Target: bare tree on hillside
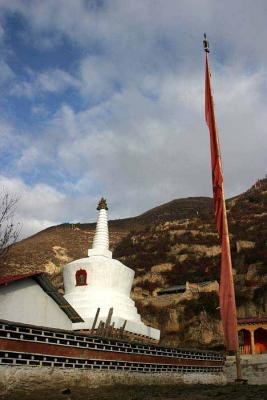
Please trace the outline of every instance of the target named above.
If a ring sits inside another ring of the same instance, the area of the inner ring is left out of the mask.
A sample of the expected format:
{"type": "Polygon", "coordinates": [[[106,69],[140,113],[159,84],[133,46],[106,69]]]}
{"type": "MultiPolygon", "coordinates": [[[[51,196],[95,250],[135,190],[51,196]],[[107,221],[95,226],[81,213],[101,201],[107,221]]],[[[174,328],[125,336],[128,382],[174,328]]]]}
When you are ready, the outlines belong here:
{"type": "Polygon", "coordinates": [[[7,254],[11,245],[15,243],[18,238],[21,228],[20,223],[14,223],[13,219],[16,207],[18,200],[17,198],[4,191],[0,196],[0,259],[4,258],[7,254]]]}

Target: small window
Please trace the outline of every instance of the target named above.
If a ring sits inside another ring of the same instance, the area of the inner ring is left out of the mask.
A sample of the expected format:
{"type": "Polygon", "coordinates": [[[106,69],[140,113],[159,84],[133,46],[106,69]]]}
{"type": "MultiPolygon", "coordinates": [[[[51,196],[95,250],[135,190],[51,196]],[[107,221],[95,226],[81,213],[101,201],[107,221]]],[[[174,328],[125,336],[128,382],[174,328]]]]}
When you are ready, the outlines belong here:
{"type": "Polygon", "coordinates": [[[83,269],[81,269],[76,271],[76,286],[80,286],[87,285],[87,272],[83,269]]]}

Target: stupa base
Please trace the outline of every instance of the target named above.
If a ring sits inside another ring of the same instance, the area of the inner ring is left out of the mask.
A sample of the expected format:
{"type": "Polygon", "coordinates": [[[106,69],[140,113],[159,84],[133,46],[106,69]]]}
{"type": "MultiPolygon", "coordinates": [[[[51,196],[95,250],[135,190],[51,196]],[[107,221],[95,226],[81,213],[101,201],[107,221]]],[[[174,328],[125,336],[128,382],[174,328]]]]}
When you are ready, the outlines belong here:
{"type": "MultiPolygon", "coordinates": [[[[140,336],[145,337],[158,341],[160,337],[160,330],[147,326],[141,322],[137,322],[128,320],[126,323],[124,330],[125,332],[140,336]]],[[[94,318],[83,319],[86,322],[80,323],[76,323],[72,325],[72,329],[75,330],[84,331],[91,330],[94,322],[94,318]]],[[[114,321],[114,329],[120,329],[126,321],[123,318],[112,316],[111,325],[114,321]]],[[[97,327],[100,323],[98,320],[97,327]]]]}

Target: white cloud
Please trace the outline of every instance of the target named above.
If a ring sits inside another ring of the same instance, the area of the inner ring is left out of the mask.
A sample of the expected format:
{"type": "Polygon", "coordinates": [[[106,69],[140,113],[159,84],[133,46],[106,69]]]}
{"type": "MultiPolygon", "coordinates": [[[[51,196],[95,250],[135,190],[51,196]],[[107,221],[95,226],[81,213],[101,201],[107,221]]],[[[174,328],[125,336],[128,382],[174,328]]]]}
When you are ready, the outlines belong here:
{"type": "Polygon", "coordinates": [[[6,121],[2,120],[0,120],[0,148],[2,152],[8,144],[9,146],[9,142],[10,138],[14,135],[14,129],[11,124],[6,121]]]}
{"type": "Polygon", "coordinates": [[[10,172],[10,166],[7,160],[11,157],[18,160],[21,156],[21,152],[27,147],[28,143],[28,138],[20,134],[12,123],[2,118],[0,121],[0,145],[1,159],[2,163],[1,168],[2,172],[10,172]]]}
{"type": "MultiPolygon", "coordinates": [[[[128,61],[132,53],[131,64],[134,69],[140,67],[140,61],[144,61],[149,55],[159,66],[160,62],[157,57],[158,52],[161,48],[161,55],[166,55],[165,62],[169,63],[172,59],[177,59],[187,55],[194,64],[201,51],[201,38],[204,31],[208,31],[211,41],[212,51],[222,51],[226,59],[235,58],[236,62],[252,61],[255,56],[259,60],[266,60],[267,52],[265,41],[267,30],[266,21],[267,5],[265,0],[258,0],[252,4],[250,0],[227,0],[223,2],[211,0],[162,0],[156,1],[152,0],[142,1],[108,0],[101,3],[81,0],[45,0],[30,1],[26,3],[19,0],[2,1],[1,9],[20,13],[26,18],[33,32],[33,38],[37,35],[44,40],[53,42],[53,35],[56,39],[56,46],[59,34],[86,48],[90,45],[98,45],[112,56],[120,56],[127,55],[128,61]],[[171,45],[172,54],[165,50],[171,45]]],[[[124,64],[125,56],[118,60],[124,64]]],[[[189,59],[186,65],[191,65],[189,59]]]]}
{"type": "Polygon", "coordinates": [[[75,218],[86,220],[91,206],[93,210],[98,196],[104,193],[110,201],[111,216],[116,217],[136,214],[178,196],[211,195],[209,141],[209,135],[204,119],[204,69],[202,43],[202,33],[207,30],[211,44],[211,60],[216,108],[222,148],[226,193],[232,195],[246,189],[257,179],[266,173],[266,94],[267,82],[266,75],[267,49],[265,43],[267,32],[267,2],[262,0],[252,3],[247,0],[227,1],[202,0],[136,1],[115,0],[103,2],[103,7],[93,7],[94,2],[63,0],[33,1],[27,6],[22,2],[13,0],[2,7],[21,13],[27,20],[35,43],[43,38],[43,50],[61,43],[60,38],[66,39],[83,51],[80,60],[72,60],[76,67],[75,75],[58,68],[50,68],[41,72],[32,71],[27,80],[13,85],[13,94],[34,99],[41,95],[40,104],[36,103],[31,111],[36,115],[46,115],[45,94],[62,93],[62,104],[37,135],[23,133],[24,138],[15,157],[13,176],[19,176],[22,171],[29,173],[40,168],[49,183],[58,174],[65,194],[51,187],[25,187],[25,196],[36,197],[47,190],[49,209],[43,204],[43,215],[39,217],[33,209],[26,212],[27,220],[42,224],[75,218]],[[71,99],[63,96],[69,88],[76,89],[80,96],[83,109],[71,106],[71,99]],[[88,197],[88,207],[84,206],[88,197]]]}
{"type": "Polygon", "coordinates": [[[6,176],[0,175],[0,188],[8,193],[14,198],[18,199],[13,222],[21,224],[22,228],[20,238],[26,237],[34,233],[50,226],[65,222],[77,222],[81,221],[81,214],[87,214],[88,218],[95,219],[95,206],[97,199],[93,197],[83,198],[72,198],[48,185],[44,184],[37,184],[32,186],[25,184],[20,178],[11,178],[6,176]]]}
{"type": "MultiPolygon", "coordinates": [[[[76,180],[78,184],[70,185],[66,183],[65,188],[71,188],[84,196],[91,192],[95,196],[103,194],[107,195],[111,203],[111,216],[124,216],[136,214],[161,203],[178,197],[211,194],[210,172],[209,135],[204,120],[204,92],[203,77],[192,74],[179,76],[171,75],[164,78],[158,88],[157,100],[152,99],[143,94],[142,90],[128,89],[112,97],[108,101],[88,110],[76,113],[66,104],[50,123],[40,140],[34,143],[34,153],[38,155],[30,163],[27,150],[22,157],[27,160],[26,165],[31,169],[41,159],[52,169],[59,168],[76,180]]],[[[226,191],[229,196],[244,190],[265,172],[267,150],[264,135],[264,127],[267,121],[260,90],[266,78],[261,73],[236,76],[230,71],[226,78],[219,73],[216,77],[216,89],[220,94],[216,103],[223,155],[226,191]]]]}
{"type": "Polygon", "coordinates": [[[22,97],[31,98],[33,97],[35,93],[35,89],[33,83],[31,82],[24,81],[21,82],[15,81],[12,85],[10,89],[9,93],[11,96],[22,97]]]}
{"type": "Polygon", "coordinates": [[[78,87],[79,85],[78,81],[76,79],[66,72],[62,70],[58,69],[53,69],[55,70],[49,70],[41,73],[37,76],[36,83],[36,87],[41,89],[41,91],[45,91],[54,93],[63,91],[67,88],[72,87],[78,87]]]}
{"type": "Polygon", "coordinates": [[[5,32],[3,27],[0,23],[0,41],[1,43],[4,37],[5,33],[5,32]]]}
{"type": "Polygon", "coordinates": [[[11,68],[9,66],[4,60],[0,60],[0,84],[2,84],[7,82],[11,80],[15,77],[15,75],[11,68]]]}
{"type": "Polygon", "coordinates": [[[15,74],[7,61],[6,57],[8,52],[5,47],[5,41],[4,43],[5,35],[5,31],[2,25],[2,20],[0,23],[0,85],[2,86],[8,83],[14,79],[15,78],[15,74]]]}
{"type": "Polygon", "coordinates": [[[47,105],[40,103],[39,104],[33,105],[31,109],[32,114],[36,115],[40,117],[48,117],[49,112],[48,109],[47,105]]]}
{"type": "Polygon", "coordinates": [[[83,95],[88,96],[95,98],[112,94],[114,90],[114,81],[119,80],[119,72],[114,65],[105,58],[92,56],[93,57],[88,57],[82,60],[80,67],[81,90],[83,95]]]}
{"type": "Polygon", "coordinates": [[[32,165],[38,163],[39,161],[40,154],[36,146],[27,146],[23,152],[17,163],[17,168],[21,170],[22,171],[27,165],[27,169],[32,165]]]}
{"type": "Polygon", "coordinates": [[[27,79],[23,81],[16,81],[12,86],[9,92],[9,94],[13,96],[31,98],[40,96],[44,96],[45,93],[60,93],[70,88],[74,88],[79,89],[80,85],[79,81],[68,73],[60,69],[49,69],[42,72],[36,73],[31,70],[29,71],[29,75],[27,79]]]}

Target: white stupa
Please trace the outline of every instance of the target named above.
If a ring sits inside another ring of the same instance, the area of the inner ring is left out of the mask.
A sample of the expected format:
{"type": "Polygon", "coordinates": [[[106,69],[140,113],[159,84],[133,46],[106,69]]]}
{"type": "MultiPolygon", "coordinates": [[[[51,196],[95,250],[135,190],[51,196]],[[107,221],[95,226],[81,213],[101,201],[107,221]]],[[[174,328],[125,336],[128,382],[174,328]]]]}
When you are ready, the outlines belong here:
{"type": "Polygon", "coordinates": [[[112,258],[112,254],[109,248],[108,220],[107,215],[107,206],[106,201],[102,198],[98,206],[99,214],[92,249],[88,250],[88,257],[73,261],[65,266],[63,270],[63,275],[66,299],[78,313],[82,317],[85,322],[81,323],[75,323],[75,329],[91,329],[98,308],[100,308],[97,326],[100,321],[106,321],[110,308],[113,308],[112,320],[115,324],[115,328],[120,328],[127,321],[125,328],[126,331],[145,336],[158,340],[160,336],[160,331],[156,329],[146,326],[141,320],[136,308],[134,302],[130,297],[130,293],[134,276],[134,271],[121,263],[121,262],[112,258]]]}

